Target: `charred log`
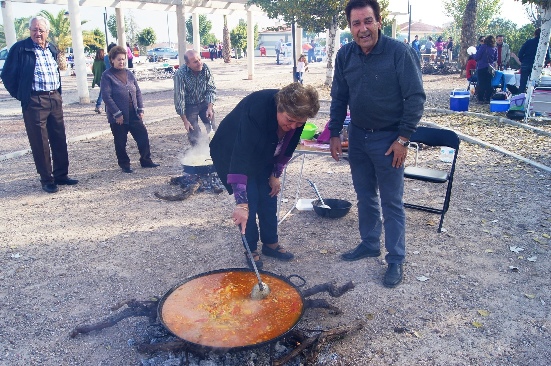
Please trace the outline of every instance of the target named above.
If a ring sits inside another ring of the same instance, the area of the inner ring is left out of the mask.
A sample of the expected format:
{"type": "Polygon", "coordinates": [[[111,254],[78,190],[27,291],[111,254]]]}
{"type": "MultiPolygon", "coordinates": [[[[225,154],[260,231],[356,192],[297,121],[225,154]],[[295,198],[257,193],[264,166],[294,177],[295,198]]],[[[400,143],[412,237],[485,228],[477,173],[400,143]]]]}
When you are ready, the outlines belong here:
{"type": "Polygon", "coordinates": [[[131,317],[140,317],[145,316],[149,318],[151,322],[156,321],[157,313],[158,301],[144,301],[128,300],[113,307],[112,310],[117,310],[126,304],[128,307],[119,313],[113,315],[98,323],[76,327],[70,334],[70,337],[74,338],[79,334],[85,334],[97,330],[101,330],[115,325],[122,320],[131,317]]]}
{"type": "Polygon", "coordinates": [[[279,359],[275,360],[273,363],[274,366],[281,366],[298,356],[309,348],[313,347],[308,357],[310,361],[316,359],[322,344],[334,338],[342,337],[353,331],[357,331],[363,328],[363,324],[361,323],[333,328],[313,336],[308,337],[293,350],[288,354],[279,359]]]}
{"type": "Polygon", "coordinates": [[[334,283],[328,283],[317,285],[313,287],[302,292],[304,297],[308,297],[321,292],[326,292],[332,297],[339,297],[351,290],[355,287],[354,282],[350,281],[344,285],[340,287],[336,287],[334,283]]]}

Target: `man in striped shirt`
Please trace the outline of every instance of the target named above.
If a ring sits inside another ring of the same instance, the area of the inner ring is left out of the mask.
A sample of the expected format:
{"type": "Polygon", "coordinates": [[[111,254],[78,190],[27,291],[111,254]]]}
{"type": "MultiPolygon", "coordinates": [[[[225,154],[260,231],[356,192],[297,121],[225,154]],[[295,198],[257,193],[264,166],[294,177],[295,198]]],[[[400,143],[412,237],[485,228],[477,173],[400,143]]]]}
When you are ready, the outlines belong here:
{"type": "Polygon", "coordinates": [[[213,107],[216,97],[216,88],[213,76],[208,66],[202,62],[200,54],[194,50],[188,50],[184,55],[185,65],[179,68],[174,77],[174,102],[176,111],[184,123],[191,145],[195,146],[201,138],[201,131],[198,124],[198,117],[204,123],[207,135],[211,130],[216,130],[213,107]]]}
{"type": "Polygon", "coordinates": [[[40,16],[32,17],[29,23],[30,37],[14,44],[10,50],[1,75],[4,84],[10,95],[21,102],[24,121],[36,168],[40,178],[43,190],[49,193],[54,193],[58,191],[58,185],[75,185],[79,181],[68,177],[68,171],[69,163],[63,114],[61,92],[61,80],[57,62],[58,49],[47,41],[50,25],[46,18],[40,16]]]}

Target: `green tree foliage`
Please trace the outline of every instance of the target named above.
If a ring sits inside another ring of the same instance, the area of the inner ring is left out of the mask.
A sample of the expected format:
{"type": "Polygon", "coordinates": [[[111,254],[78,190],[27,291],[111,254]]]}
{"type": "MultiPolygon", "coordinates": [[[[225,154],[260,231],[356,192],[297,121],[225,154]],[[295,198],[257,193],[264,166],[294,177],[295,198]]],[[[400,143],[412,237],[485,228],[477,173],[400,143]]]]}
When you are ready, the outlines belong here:
{"type": "MultiPolygon", "coordinates": [[[[211,33],[212,27],[212,22],[208,19],[206,15],[200,13],[199,18],[199,30],[200,42],[199,42],[201,46],[206,46],[210,44],[216,44],[218,41],[215,36],[211,33]]],[[[189,17],[186,21],[186,39],[188,43],[193,44],[193,28],[192,17],[189,17]]]]}
{"type": "MultiPolygon", "coordinates": [[[[246,22],[241,18],[237,27],[233,29],[230,33],[230,39],[232,47],[236,49],[239,58],[241,55],[241,51],[246,52],[247,44],[247,26],[246,22]]],[[[256,47],[258,43],[258,25],[254,25],[254,47],[256,47]]]]}
{"type": "Polygon", "coordinates": [[[154,30],[149,27],[144,29],[138,34],[138,44],[141,46],[146,47],[151,45],[156,42],[156,34],[154,30]]]}
{"type": "Polygon", "coordinates": [[[90,53],[95,54],[98,49],[105,49],[105,34],[98,28],[93,29],[95,30],[89,31],[83,31],[83,40],[85,51],[90,53]]]}
{"type": "MultiPolygon", "coordinates": [[[[132,13],[128,13],[130,14],[124,17],[125,24],[125,28],[126,39],[128,43],[132,45],[138,43],[138,36],[140,32],[140,29],[132,13]]],[[[118,39],[117,34],[117,27],[116,16],[112,14],[107,21],[107,25],[109,32],[113,38],[118,39]]]]}
{"type": "MultiPolygon", "coordinates": [[[[475,34],[486,34],[488,31],[488,27],[493,17],[497,14],[499,14],[500,4],[500,0],[477,0],[477,4],[476,9],[477,9],[475,29],[475,34]]],[[[452,18],[454,23],[461,29],[461,24],[462,26],[466,7],[468,0],[443,0],[445,13],[452,18]]],[[[460,38],[458,33],[455,37],[460,38]]]]}
{"type": "MultiPolygon", "coordinates": [[[[17,41],[30,37],[29,28],[29,21],[31,17],[28,17],[16,18],[14,21],[14,25],[16,36],[17,41]]],[[[0,24],[0,48],[6,47],[6,41],[5,37],[4,28],[2,24],[0,24]]]]}
{"type": "MultiPolygon", "coordinates": [[[[57,15],[55,15],[45,10],[43,10],[38,13],[49,21],[50,25],[49,41],[55,45],[59,49],[58,59],[58,63],[60,70],[66,70],[67,66],[65,54],[66,49],[72,46],[72,40],[70,30],[70,22],[69,18],[65,16],[66,11],[64,10],[59,11],[57,15]]],[[[85,23],[86,21],[81,22],[85,23]]]]}

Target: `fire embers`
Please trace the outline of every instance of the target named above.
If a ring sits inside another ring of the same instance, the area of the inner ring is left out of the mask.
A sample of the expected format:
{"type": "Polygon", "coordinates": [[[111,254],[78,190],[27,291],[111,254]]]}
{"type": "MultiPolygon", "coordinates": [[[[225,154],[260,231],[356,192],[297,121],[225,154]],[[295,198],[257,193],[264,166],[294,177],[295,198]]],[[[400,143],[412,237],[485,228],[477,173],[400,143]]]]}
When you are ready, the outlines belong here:
{"type": "Polygon", "coordinates": [[[217,174],[216,173],[204,174],[189,174],[185,173],[179,177],[171,178],[170,184],[174,185],[178,185],[185,191],[199,183],[199,187],[195,190],[198,192],[209,191],[217,194],[223,192],[224,187],[217,174]]]}
{"type": "Polygon", "coordinates": [[[174,195],[166,195],[156,192],[154,194],[157,198],[169,201],[181,201],[198,192],[204,192],[202,191],[212,192],[217,194],[223,192],[224,187],[216,173],[204,174],[190,174],[184,173],[182,176],[170,178],[170,185],[177,185],[181,187],[182,191],[181,193],[174,195]]]}

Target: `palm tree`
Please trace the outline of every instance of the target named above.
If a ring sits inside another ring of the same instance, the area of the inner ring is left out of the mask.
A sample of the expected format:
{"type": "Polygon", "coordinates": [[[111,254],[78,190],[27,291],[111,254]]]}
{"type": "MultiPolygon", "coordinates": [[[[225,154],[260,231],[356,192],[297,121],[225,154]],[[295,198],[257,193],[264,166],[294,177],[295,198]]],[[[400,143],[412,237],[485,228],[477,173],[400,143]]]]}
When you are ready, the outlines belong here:
{"type": "MultiPolygon", "coordinates": [[[[60,70],[67,70],[67,63],[65,53],[67,48],[71,47],[72,41],[70,29],[70,21],[66,15],[66,11],[62,10],[56,15],[54,15],[43,9],[39,14],[45,18],[50,22],[50,27],[49,40],[57,47],[59,52],[57,61],[60,70]]],[[[88,21],[81,21],[81,24],[84,24],[88,21]]]]}
{"type": "MultiPolygon", "coordinates": [[[[29,37],[28,23],[31,17],[23,17],[21,18],[16,18],[14,21],[14,26],[16,34],[16,38],[18,41],[23,39],[29,37]]],[[[0,24],[0,48],[5,47],[7,43],[5,37],[4,26],[0,24]]]]}
{"type": "Polygon", "coordinates": [[[477,15],[476,13],[477,5],[477,0],[469,0],[466,6],[464,14],[461,35],[461,46],[459,56],[459,61],[461,69],[460,77],[465,77],[465,66],[467,62],[467,48],[472,44],[477,44],[476,39],[475,27],[477,15]]]}

